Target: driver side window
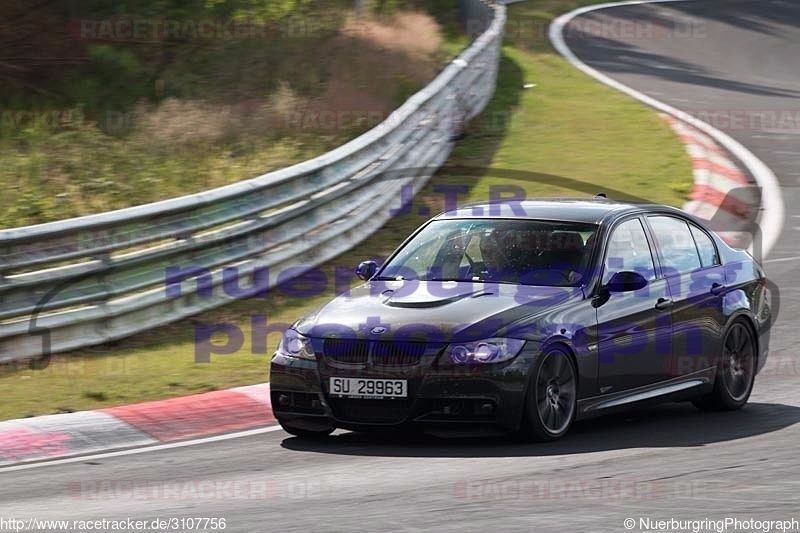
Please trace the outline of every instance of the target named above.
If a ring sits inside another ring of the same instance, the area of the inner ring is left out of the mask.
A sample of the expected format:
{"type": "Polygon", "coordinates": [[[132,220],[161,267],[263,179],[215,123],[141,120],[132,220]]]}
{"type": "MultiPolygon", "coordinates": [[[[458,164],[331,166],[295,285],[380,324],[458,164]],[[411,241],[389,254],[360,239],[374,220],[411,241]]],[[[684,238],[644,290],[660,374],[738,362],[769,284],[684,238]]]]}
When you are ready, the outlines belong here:
{"type": "Polygon", "coordinates": [[[655,269],[652,255],[643,226],[639,219],[631,219],[621,224],[615,228],[609,241],[604,264],[603,283],[607,283],[614,274],[621,271],[634,271],[642,275],[649,281],[655,279],[655,269]]]}

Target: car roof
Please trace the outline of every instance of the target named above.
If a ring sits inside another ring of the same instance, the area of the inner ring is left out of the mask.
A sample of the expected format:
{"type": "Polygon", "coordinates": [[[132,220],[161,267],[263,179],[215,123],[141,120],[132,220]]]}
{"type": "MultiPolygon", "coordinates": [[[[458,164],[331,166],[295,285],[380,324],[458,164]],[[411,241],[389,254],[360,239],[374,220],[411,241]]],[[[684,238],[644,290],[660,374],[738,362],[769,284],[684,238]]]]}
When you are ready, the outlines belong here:
{"type": "Polygon", "coordinates": [[[658,204],[615,201],[601,197],[593,198],[541,198],[521,200],[485,201],[467,204],[440,214],[436,218],[482,218],[486,219],[499,218],[506,218],[559,221],[598,224],[613,220],[625,215],[646,212],[667,212],[685,216],[685,213],[675,208],[658,204]]]}

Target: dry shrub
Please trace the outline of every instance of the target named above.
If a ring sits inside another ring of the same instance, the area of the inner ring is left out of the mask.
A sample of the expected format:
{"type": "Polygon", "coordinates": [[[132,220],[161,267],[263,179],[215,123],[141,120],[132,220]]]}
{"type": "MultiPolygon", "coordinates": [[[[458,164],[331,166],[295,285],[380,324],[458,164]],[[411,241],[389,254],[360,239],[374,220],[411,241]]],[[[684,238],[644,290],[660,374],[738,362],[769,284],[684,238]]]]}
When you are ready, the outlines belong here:
{"type": "Polygon", "coordinates": [[[442,39],[441,28],[434,18],[427,14],[415,11],[397,13],[387,21],[361,19],[353,20],[341,30],[345,34],[354,36],[373,47],[405,53],[414,59],[425,61],[442,46],[442,39]]]}
{"type": "Polygon", "coordinates": [[[136,121],[135,140],[151,145],[166,148],[216,144],[224,140],[231,130],[232,115],[230,106],[222,105],[211,105],[201,101],[167,98],[155,108],[142,103],[138,105],[135,113],[136,121]]]}
{"type": "Polygon", "coordinates": [[[364,125],[375,125],[375,116],[386,117],[413,90],[420,88],[434,76],[437,66],[433,56],[442,44],[440,28],[436,21],[428,15],[420,12],[401,12],[388,19],[366,19],[351,20],[338,35],[328,41],[320,53],[318,60],[321,64],[330,66],[323,94],[309,103],[307,112],[332,111],[339,117],[343,117],[343,123],[352,125],[357,129],[363,129],[364,125]],[[361,122],[353,117],[364,116],[361,122]]]}
{"type": "Polygon", "coordinates": [[[207,103],[195,100],[166,99],[156,107],[139,104],[134,138],[153,150],[165,150],[231,143],[246,143],[283,134],[315,133],[323,135],[345,137],[357,130],[362,131],[390,113],[399,103],[397,94],[422,85],[432,78],[437,66],[432,58],[442,43],[440,28],[433,18],[420,12],[401,12],[388,19],[362,19],[350,21],[339,34],[327,40],[312,60],[313,67],[325,72],[322,90],[317,97],[300,97],[286,80],[280,83],[278,89],[268,96],[256,95],[227,103],[207,103]]]}

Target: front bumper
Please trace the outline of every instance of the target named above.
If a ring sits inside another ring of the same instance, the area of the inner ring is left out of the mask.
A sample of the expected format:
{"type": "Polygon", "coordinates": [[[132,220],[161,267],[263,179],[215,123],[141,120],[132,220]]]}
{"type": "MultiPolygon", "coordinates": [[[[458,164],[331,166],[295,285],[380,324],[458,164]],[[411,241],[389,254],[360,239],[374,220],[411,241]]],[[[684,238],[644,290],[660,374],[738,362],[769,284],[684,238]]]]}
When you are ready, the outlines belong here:
{"type": "Polygon", "coordinates": [[[491,430],[512,431],[519,427],[530,370],[537,351],[535,343],[528,342],[520,354],[510,361],[483,365],[456,365],[434,353],[430,361],[406,368],[388,370],[377,367],[347,368],[333,366],[320,355],[316,361],[294,358],[277,354],[272,358],[270,382],[272,409],[278,421],[311,430],[334,428],[361,430],[400,427],[411,427],[441,431],[485,428],[491,430]],[[329,394],[328,384],[330,376],[402,379],[408,380],[408,397],[403,399],[367,399],[334,397],[329,394]]]}

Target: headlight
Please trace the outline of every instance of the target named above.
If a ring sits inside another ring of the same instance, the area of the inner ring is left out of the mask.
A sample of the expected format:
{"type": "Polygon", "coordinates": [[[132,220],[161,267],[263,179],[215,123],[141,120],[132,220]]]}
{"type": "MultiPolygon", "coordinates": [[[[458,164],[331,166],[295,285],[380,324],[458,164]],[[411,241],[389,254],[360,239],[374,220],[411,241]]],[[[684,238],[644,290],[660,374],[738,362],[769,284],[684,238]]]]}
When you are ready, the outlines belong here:
{"type": "Polygon", "coordinates": [[[309,339],[293,329],[287,329],[284,333],[276,351],[286,356],[312,360],[316,359],[313,348],[309,339]]]}
{"type": "Polygon", "coordinates": [[[492,338],[472,342],[451,344],[447,349],[450,360],[457,364],[472,364],[495,363],[509,360],[516,356],[523,348],[525,341],[523,340],[507,338],[492,338]]]}

